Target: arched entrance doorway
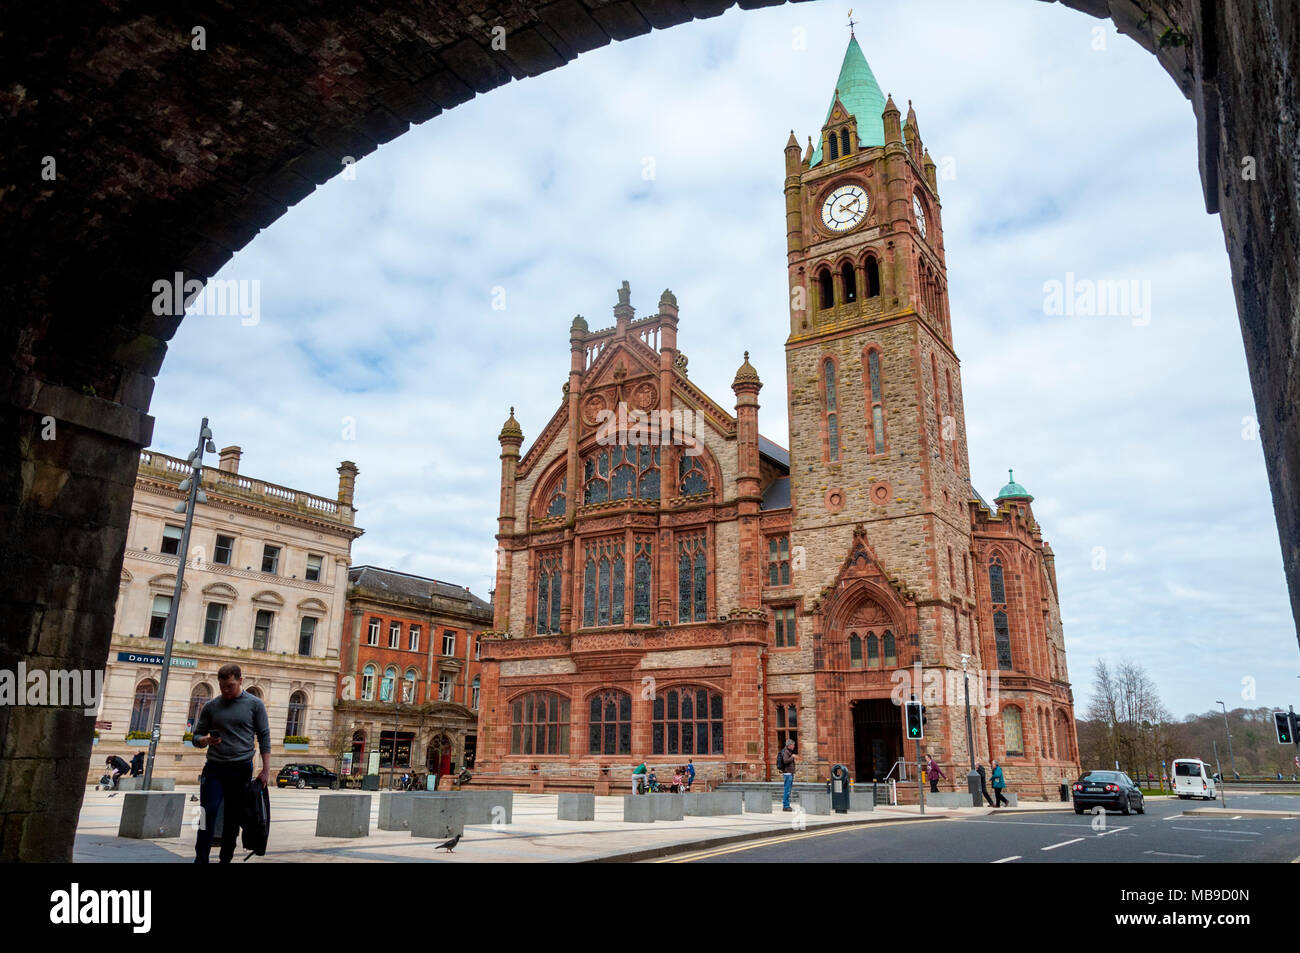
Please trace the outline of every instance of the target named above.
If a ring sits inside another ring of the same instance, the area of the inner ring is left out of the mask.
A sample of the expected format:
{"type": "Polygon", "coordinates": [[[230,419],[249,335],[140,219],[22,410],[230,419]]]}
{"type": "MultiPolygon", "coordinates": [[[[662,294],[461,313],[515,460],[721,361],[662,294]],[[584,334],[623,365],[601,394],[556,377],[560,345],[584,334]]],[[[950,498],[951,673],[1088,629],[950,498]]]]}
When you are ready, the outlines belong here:
{"type": "Polygon", "coordinates": [[[426,749],[426,770],[431,774],[443,775],[451,773],[453,762],[454,745],[451,739],[444,733],[440,733],[433,738],[426,749]]]}

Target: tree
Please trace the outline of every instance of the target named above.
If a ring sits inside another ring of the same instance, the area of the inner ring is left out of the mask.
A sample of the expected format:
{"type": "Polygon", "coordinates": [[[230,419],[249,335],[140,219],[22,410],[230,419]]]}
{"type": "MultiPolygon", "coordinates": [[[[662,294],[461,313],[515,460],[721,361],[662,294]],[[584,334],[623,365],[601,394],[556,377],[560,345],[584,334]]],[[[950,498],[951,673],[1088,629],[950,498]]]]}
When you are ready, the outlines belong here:
{"type": "Polygon", "coordinates": [[[341,772],[342,763],[344,755],[352,750],[353,742],[353,727],[349,725],[337,725],[329,738],[327,749],[335,758],[336,769],[341,772]]]}
{"type": "MultiPolygon", "coordinates": [[[[1156,773],[1161,759],[1170,757],[1177,746],[1177,727],[1161,701],[1155,683],[1140,664],[1124,659],[1113,669],[1103,660],[1098,660],[1094,674],[1093,697],[1088,708],[1090,754],[1106,768],[1118,763],[1122,769],[1137,774],[1156,773]]],[[[1084,731],[1080,726],[1080,742],[1082,751],[1084,731]]]]}

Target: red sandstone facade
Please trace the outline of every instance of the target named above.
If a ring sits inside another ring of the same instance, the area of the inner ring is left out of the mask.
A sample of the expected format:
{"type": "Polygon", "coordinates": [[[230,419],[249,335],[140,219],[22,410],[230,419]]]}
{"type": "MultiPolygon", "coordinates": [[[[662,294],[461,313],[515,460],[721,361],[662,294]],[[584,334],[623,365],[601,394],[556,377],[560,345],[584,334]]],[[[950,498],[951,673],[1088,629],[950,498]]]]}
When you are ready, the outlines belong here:
{"type": "Polygon", "coordinates": [[[745,357],[727,410],[696,387],[677,348],[678,300],[665,290],[656,314],[636,320],[625,281],[610,329],[592,332],[581,315],[573,321],[566,398],[527,453],[513,412],[500,433],[502,480],[494,631],[484,636],[478,767],[484,782],[619,791],[642,759],[666,772],[691,758],[704,779],[768,779],[785,739],[797,740],[801,778],[825,778],[834,762],[846,764],[859,781],[899,776],[898,759],[915,761],[916,749],[903,743],[900,702],[914,692],[928,707],[924,748],[960,781],[971,758],[1001,761],[1012,789],[1028,796],[1047,793],[1080,769],[1053,562],[1023,488],[1011,480],[990,507],[970,484],[959,366],[952,340],[936,174],[910,106],[905,127],[891,99],[869,118],[875,83],[853,40],[840,77],[851,106],[836,93],[817,147],[803,153],[792,135],[785,149],[790,311],[786,370],[791,446],[788,452],[759,436],[759,376],[745,357]],[[963,657],[971,674],[973,740],[966,735],[963,657]]]}

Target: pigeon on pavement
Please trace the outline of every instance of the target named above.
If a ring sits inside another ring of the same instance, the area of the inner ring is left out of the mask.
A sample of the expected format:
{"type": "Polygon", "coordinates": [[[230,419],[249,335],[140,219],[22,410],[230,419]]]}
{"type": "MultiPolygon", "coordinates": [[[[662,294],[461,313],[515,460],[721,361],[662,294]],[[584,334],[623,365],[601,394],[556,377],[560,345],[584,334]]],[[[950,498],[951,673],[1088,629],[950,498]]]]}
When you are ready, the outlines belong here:
{"type": "Polygon", "coordinates": [[[462,835],[458,834],[449,840],[439,845],[434,849],[444,849],[451,853],[461,838],[462,835]]]}

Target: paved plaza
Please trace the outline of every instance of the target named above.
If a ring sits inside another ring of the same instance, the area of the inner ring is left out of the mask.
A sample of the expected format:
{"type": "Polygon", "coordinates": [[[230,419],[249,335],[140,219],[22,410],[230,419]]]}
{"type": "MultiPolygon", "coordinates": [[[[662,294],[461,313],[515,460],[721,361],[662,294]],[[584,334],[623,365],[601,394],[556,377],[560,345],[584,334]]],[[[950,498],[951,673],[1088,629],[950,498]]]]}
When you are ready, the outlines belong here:
{"type": "MultiPolygon", "coordinates": [[[[557,820],[558,794],[514,794],[512,823],[505,825],[468,825],[453,854],[435,850],[436,840],[414,837],[403,831],[378,830],[379,795],[372,791],[370,835],[353,839],[315,837],[317,801],[328,792],[271,788],[271,834],[268,852],[258,862],[429,862],[458,863],[493,862],[576,862],[649,859],[678,851],[728,843],[734,839],[758,837],[837,826],[885,823],[919,817],[916,806],[878,807],[875,811],[825,815],[786,814],[775,804],[775,813],[706,817],[643,824],[622,822],[622,797],[596,797],[595,821],[575,822],[557,820]]],[[[180,837],[145,841],[116,836],[125,793],[87,790],[78,825],[74,851],[74,862],[172,863],[193,861],[197,802],[188,801],[198,786],[179,786],[186,798],[186,821],[180,837]]],[[[927,809],[927,817],[954,817],[992,813],[991,808],[927,809]]],[[[1067,804],[1026,802],[1019,811],[1069,811],[1067,804]]],[[[246,852],[236,853],[237,863],[246,852]]]]}

